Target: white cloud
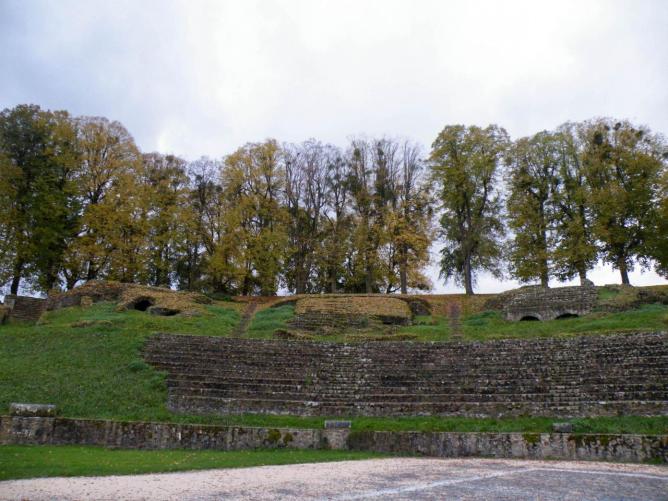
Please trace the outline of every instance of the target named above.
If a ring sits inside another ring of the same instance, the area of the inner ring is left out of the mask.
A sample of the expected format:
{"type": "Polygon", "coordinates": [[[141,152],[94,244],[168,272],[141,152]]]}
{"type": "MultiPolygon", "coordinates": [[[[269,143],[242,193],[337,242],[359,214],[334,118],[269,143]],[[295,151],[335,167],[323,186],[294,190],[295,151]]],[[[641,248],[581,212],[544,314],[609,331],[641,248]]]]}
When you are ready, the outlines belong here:
{"type": "MultiPolygon", "coordinates": [[[[274,137],[282,141],[297,141],[312,137],[342,145],[350,134],[408,136],[428,146],[441,128],[448,123],[502,124],[515,138],[571,120],[603,115],[629,118],[668,134],[668,2],[660,0],[520,1],[317,1],[313,0],[253,1],[29,1],[7,0],[0,5],[0,108],[31,101],[48,108],[65,108],[76,114],[101,115],[124,122],[144,150],[160,150],[192,159],[204,155],[218,158],[244,143],[274,137]]],[[[498,284],[482,277],[479,288],[490,290],[498,284]]],[[[601,282],[617,281],[615,275],[601,270],[601,282]]]]}

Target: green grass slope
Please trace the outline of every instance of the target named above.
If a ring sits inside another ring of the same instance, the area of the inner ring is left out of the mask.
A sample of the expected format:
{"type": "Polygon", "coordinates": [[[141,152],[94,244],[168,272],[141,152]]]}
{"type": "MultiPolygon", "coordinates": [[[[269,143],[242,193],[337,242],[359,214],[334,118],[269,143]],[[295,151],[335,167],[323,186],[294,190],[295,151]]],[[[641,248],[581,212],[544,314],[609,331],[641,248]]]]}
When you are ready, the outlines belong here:
{"type": "MultiPolygon", "coordinates": [[[[48,313],[38,325],[12,324],[0,326],[0,414],[7,414],[9,402],[55,403],[63,416],[99,419],[131,420],[254,426],[321,428],[325,418],[278,416],[195,416],[173,414],[166,409],[167,390],[164,375],[145,363],[140,351],[146,338],[156,332],[228,336],[241,318],[234,305],[207,305],[207,315],[196,317],[160,317],[137,311],[115,312],[113,303],[98,303],[87,309],[69,308],[48,313]]],[[[596,313],[586,317],[548,322],[507,322],[496,312],[479,313],[462,317],[463,340],[480,340],[506,337],[525,338],[543,336],[614,332],[629,330],[664,330],[668,307],[659,305],[646,305],[639,309],[618,313],[596,313]]],[[[484,419],[419,417],[415,418],[354,418],[353,429],[444,431],[549,431],[553,420],[544,418],[484,419]]],[[[575,420],[577,432],[667,433],[668,417],[644,417],[628,417],[575,420]]],[[[293,306],[288,305],[259,311],[246,335],[252,338],[272,338],[275,329],[284,327],[293,314],[293,306]]],[[[447,319],[441,316],[419,318],[419,324],[399,329],[414,334],[421,340],[447,341],[451,339],[447,319]]],[[[325,336],[323,340],[349,340],[342,336],[325,336]]]]}

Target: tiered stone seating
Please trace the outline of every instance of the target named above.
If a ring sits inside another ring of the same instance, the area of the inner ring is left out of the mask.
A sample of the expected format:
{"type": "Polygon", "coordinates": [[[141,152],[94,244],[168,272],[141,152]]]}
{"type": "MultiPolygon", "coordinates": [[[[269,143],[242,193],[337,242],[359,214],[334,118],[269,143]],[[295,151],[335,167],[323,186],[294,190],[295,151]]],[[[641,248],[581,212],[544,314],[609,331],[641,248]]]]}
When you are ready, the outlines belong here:
{"type": "Polygon", "coordinates": [[[159,335],[149,339],[145,348],[145,359],[160,369],[168,372],[169,406],[172,410],[191,413],[252,413],[339,416],[455,415],[460,416],[585,416],[625,414],[668,415],[668,333],[640,333],[526,340],[508,340],[479,343],[426,343],[392,342],[345,344],[318,342],[252,340],[197,336],[159,335]]]}

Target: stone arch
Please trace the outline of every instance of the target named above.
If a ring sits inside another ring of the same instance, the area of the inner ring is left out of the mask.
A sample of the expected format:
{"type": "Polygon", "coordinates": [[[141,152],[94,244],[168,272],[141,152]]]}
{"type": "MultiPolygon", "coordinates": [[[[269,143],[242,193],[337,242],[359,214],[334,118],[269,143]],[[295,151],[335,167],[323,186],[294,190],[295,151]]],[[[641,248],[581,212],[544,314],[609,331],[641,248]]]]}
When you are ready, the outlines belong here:
{"type": "Polygon", "coordinates": [[[529,314],[522,316],[520,319],[520,321],[539,321],[541,320],[539,316],[534,314],[529,314]]]}

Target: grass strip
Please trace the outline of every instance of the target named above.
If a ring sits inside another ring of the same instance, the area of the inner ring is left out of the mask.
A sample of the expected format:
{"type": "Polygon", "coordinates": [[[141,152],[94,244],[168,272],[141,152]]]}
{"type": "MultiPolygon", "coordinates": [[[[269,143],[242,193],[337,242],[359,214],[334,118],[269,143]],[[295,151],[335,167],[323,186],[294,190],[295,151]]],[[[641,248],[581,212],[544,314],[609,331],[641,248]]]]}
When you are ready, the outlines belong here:
{"type": "Polygon", "coordinates": [[[386,457],[381,454],[374,453],[324,450],[264,449],[244,451],[190,450],[145,450],[111,449],[89,446],[28,446],[0,445],[0,480],[43,477],[54,477],[124,475],[224,468],[236,468],[258,466],[353,460],[386,457]]]}

